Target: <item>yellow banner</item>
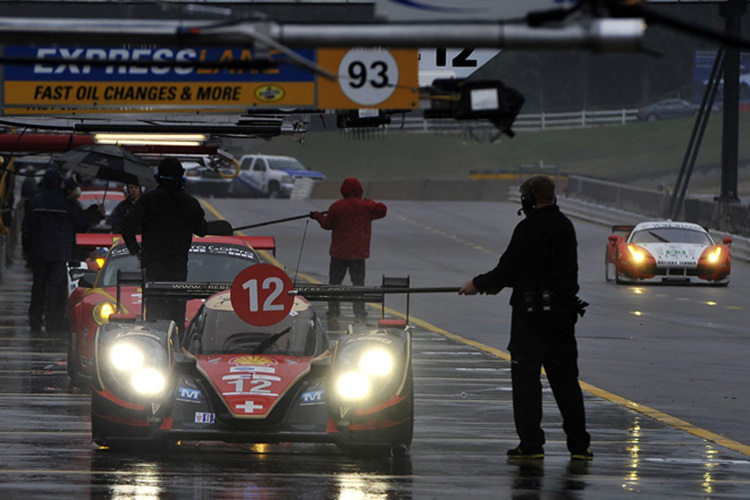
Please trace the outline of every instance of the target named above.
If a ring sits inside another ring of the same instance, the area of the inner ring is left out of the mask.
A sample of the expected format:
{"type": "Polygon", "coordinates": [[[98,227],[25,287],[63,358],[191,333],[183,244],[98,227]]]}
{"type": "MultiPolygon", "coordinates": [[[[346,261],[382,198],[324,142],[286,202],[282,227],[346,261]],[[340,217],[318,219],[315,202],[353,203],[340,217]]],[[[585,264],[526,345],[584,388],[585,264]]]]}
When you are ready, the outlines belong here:
{"type": "Polygon", "coordinates": [[[245,108],[256,106],[315,106],[315,86],[313,82],[296,82],[274,83],[261,82],[221,83],[189,82],[184,83],[170,82],[60,82],[10,81],[4,85],[6,111],[10,108],[55,109],[68,108],[95,110],[102,109],[112,112],[124,108],[128,111],[157,111],[176,107],[245,108]]]}

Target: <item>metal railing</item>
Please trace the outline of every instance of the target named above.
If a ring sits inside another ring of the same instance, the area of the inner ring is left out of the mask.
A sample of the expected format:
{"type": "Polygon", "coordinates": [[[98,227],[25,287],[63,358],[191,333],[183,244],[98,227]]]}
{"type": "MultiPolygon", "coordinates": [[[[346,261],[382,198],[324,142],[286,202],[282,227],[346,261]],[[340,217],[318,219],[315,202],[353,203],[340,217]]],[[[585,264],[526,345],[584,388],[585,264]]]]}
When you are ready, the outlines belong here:
{"type": "MultiPolygon", "coordinates": [[[[616,110],[596,111],[583,110],[576,112],[552,113],[519,114],[514,123],[513,129],[517,131],[528,130],[565,129],[623,125],[637,120],[637,109],[620,109],[616,110]]],[[[400,130],[410,132],[461,133],[473,130],[477,131],[492,130],[496,128],[487,120],[470,121],[458,121],[454,119],[434,119],[428,120],[417,116],[401,118],[396,114],[386,129],[391,130],[400,130]]]]}

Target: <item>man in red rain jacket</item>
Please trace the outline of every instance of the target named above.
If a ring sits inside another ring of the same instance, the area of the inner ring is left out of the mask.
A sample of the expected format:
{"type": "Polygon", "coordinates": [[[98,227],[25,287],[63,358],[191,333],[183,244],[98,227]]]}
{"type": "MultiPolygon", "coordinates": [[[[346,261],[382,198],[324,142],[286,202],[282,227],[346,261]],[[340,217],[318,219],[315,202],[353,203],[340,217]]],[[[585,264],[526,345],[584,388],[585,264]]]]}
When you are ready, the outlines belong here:
{"type": "MultiPolygon", "coordinates": [[[[345,178],[340,189],[343,198],[333,203],[326,213],[313,212],[309,215],[317,221],[323,229],[332,231],[330,250],[329,284],[340,285],[348,270],[353,286],[363,286],[365,281],[365,260],[370,256],[371,224],[373,220],[385,217],[388,208],[382,203],[362,198],[363,190],[361,183],[357,178],[345,178]]],[[[335,324],[340,313],[339,301],[329,301],[327,315],[330,327],[335,324]]],[[[354,302],[353,306],[356,322],[364,322],[367,315],[364,302],[354,302]]]]}

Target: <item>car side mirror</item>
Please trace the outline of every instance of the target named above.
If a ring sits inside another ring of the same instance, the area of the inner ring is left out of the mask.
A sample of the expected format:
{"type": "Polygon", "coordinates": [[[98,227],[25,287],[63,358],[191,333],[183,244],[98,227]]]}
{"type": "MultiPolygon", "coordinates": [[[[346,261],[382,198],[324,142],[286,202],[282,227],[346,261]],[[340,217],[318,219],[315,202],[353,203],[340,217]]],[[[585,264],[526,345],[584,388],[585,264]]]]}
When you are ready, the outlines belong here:
{"type": "Polygon", "coordinates": [[[609,242],[612,243],[616,243],[619,239],[620,238],[616,235],[610,235],[608,238],[609,242]]]}
{"type": "Polygon", "coordinates": [[[734,240],[730,237],[724,237],[723,240],[722,239],[724,245],[731,245],[733,241],[734,240]]]}
{"type": "Polygon", "coordinates": [[[93,288],[94,286],[97,274],[97,271],[85,269],[76,270],[71,273],[71,278],[74,280],[78,279],[78,286],[86,288],[93,288]]]}

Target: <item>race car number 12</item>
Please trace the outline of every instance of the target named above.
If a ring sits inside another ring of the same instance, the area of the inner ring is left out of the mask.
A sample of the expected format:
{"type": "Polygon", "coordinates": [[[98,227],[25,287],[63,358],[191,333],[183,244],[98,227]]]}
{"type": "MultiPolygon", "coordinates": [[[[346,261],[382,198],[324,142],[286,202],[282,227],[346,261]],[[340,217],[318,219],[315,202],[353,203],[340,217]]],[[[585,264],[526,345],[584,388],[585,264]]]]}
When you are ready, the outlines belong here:
{"type": "Polygon", "coordinates": [[[384,49],[367,49],[360,48],[349,50],[340,61],[338,72],[338,78],[341,89],[349,99],[362,106],[372,106],[387,100],[393,93],[399,80],[399,71],[397,61],[389,51],[384,49]]]}
{"type": "Polygon", "coordinates": [[[245,269],[239,273],[233,282],[230,292],[230,298],[234,311],[243,321],[256,326],[269,326],[282,320],[291,310],[294,299],[289,293],[293,288],[293,284],[287,274],[278,267],[268,264],[256,264],[245,269]]]}

